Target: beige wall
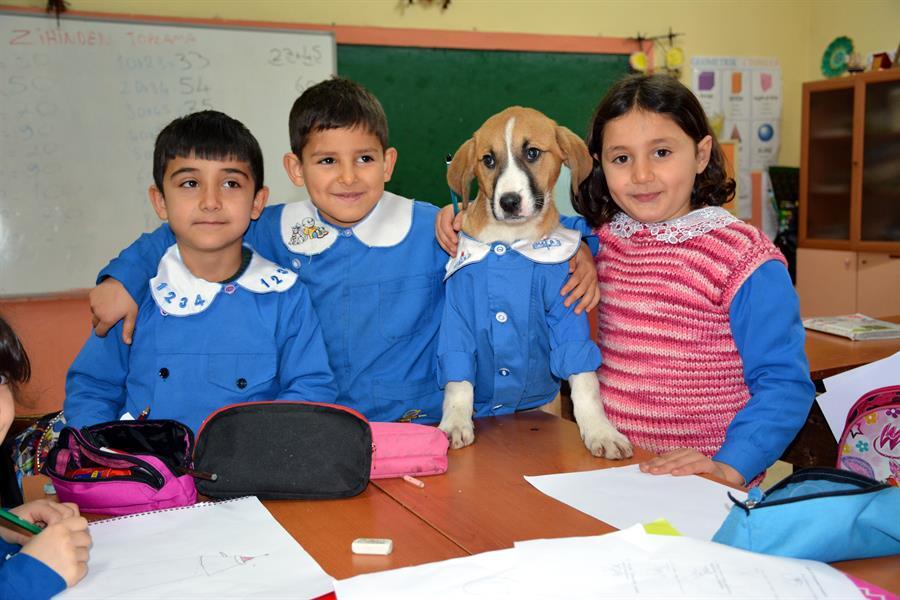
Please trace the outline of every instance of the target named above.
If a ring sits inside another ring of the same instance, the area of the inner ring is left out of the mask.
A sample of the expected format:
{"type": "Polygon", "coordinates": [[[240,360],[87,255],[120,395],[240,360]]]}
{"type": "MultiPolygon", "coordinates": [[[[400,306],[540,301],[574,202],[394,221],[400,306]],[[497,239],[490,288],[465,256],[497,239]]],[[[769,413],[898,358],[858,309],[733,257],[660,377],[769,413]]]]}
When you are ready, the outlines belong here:
{"type": "MultiPolygon", "coordinates": [[[[695,0],[691,1],[635,0],[453,0],[448,10],[440,10],[441,0],[410,6],[403,0],[70,0],[70,9],[77,10],[170,16],[298,22],[348,25],[628,37],[638,34],[657,35],[671,30],[685,34],[682,44],[687,56],[708,55],[777,56],[782,67],[784,95],[782,146],[779,164],[799,165],[801,82],[821,78],[819,67],[823,50],[836,35],[849,35],[862,53],[895,48],[900,38],[900,0],[695,0]]],[[[43,0],[0,0],[11,5],[40,7],[46,4],[43,0]]],[[[689,82],[689,72],[682,79],[689,82]]]]}

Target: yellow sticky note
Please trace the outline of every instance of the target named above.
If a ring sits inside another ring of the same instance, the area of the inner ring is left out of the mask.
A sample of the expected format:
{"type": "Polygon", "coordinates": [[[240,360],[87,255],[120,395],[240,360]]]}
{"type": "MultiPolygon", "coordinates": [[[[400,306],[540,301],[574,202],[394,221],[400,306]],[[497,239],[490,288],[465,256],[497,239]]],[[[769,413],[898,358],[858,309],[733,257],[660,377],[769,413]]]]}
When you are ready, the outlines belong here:
{"type": "Polygon", "coordinates": [[[680,532],[676,529],[665,519],[661,518],[649,523],[643,525],[646,533],[651,534],[658,535],[681,536],[680,532]]]}

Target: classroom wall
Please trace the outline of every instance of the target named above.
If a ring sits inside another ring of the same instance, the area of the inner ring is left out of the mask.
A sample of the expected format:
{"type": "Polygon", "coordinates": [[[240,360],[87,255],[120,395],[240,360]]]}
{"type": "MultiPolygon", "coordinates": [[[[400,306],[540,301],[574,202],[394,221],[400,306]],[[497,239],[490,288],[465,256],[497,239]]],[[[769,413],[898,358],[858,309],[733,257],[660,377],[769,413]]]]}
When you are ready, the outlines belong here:
{"type": "MultiPolygon", "coordinates": [[[[820,78],[821,55],[831,40],[840,35],[849,35],[862,53],[896,48],[900,31],[900,0],[865,0],[854,2],[843,0],[513,0],[453,0],[447,10],[441,10],[441,0],[411,4],[403,0],[213,0],[69,0],[71,10],[164,16],[298,22],[367,26],[630,37],[638,34],[657,35],[672,31],[685,34],[681,42],[687,56],[712,55],[773,56],[781,61],[784,89],[782,146],[779,163],[798,166],[800,151],[800,83],[820,78]]],[[[15,6],[43,7],[45,0],[0,0],[15,6]]],[[[689,82],[688,71],[682,79],[689,82]]]]}

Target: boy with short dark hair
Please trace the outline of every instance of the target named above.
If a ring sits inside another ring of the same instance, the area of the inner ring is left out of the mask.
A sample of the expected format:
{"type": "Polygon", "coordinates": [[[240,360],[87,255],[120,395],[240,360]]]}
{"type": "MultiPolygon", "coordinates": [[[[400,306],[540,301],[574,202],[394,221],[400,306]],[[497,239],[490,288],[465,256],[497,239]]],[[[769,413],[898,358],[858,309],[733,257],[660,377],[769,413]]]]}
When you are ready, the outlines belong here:
{"type": "MultiPolygon", "coordinates": [[[[385,421],[418,419],[422,422],[439,422],[443,395],[436,380],[436,344],[444,297],[442,279],[447,256],[434,240],[433,225],[438,207],[398,196],[383,190],[392,173],[398,152],[387,145],[387,121],[379,101],[357,83],[338,78],[324,81],[306,90],[293,105],[289,120],[292,151],[284,155],[285,170],[296,185],[306,187],[312,200],[268,207],[250,226],[245,239],[255,249],[285,265],[307,286],[323,329],[328,359],[339,387],[337,402],[363,412],[370,420],[385,421]]],[[[132,297],[142,302],[153,262],[173,243],[172,229],[164,226],[126,250],[99,275],[121,281],[132,297]]],[[[119,287],[113,282],[104,282],[91,294],[95,313],[103,313],[102,293],[119,287]]],[[[103,322],[115,322],[124,315],[119,312],[103,322]]]]}
{"type": "Polygon", "coordinates": [[[173,237],[143,283],[136,325],[137,337],[132,346],[123,343],[121,335],[89,338],[68,373],[64,411],[69,426],[80,427],[104,421],[143,416],[179,420],[196,432],[206,416],[225,405],[255,400],[292,399],[333,403],[337,391],[325,351],[321,329],[308,292],[293,272],[267,260],[242,242],[250,222],[260,216],[269,194],[263,183],[262,155],[254,136],[239,122],[217,111],[204,111],[174,120],[158,135],[154,155],[154,185],[149,188],[150,201],[160,218],[167,221],[173,237]]]}

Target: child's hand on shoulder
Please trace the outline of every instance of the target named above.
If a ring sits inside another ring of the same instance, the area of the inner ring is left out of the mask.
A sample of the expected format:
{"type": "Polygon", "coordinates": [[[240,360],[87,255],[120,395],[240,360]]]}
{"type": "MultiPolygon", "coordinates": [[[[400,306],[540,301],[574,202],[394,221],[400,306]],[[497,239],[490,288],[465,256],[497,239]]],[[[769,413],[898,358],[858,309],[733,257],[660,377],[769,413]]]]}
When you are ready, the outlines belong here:
{"type": "Polygon", "coordinates": [[[463,220],[463,213],[462,211],[454,216],[452,206],[448,205],[442,208],[438,213],[435,222],[435,236],[440,246],[451,256],[456,256],[458,240],[458,233],[461,229],[463,220]]]}
{"type": "Polygon", "coordinates": [[[567,308],[577,301],[578,303],[573,311],[578,315],[585,311],[591,311],[598,305],[600,298],[599,283],[595,264],[589,248],[586,244],[582,242],[577,253],[569,260],[569,277],[559,294],[566,296],[564,304],[567,308]]]}
{"type": "Polygon", "coordinates": [[[90,548],[92,543],[87,520],[76,514],[50,524],[40,533],[36,535],[23,545],[21,553],[29,555],[43,563],[62,577],[69,588],[86,576],[90,548]]]}
{"type": "Polygon", "coordinates": [[[112,277],[106,279],[92,289],[89,294],[89,298],[92,315],[92,321],[95,332],[99,337],[105,337],[109,330],[116,325],[119,321],[124,319],[122,337],[125,344],[131,343],[138,311],[137,305],[123,285],[112,277]]]}
{"type": "Polygon", "coordinates": [[[640,471],[655,475],[668,474],[679,476],[697,474],[707,474],[732,484],[740,486],[744,486],[744,478],[738,471],[729,465],[715,461],[694,449],[686,448],[680,448],[666,453],[639,464],[640,471]]]}

